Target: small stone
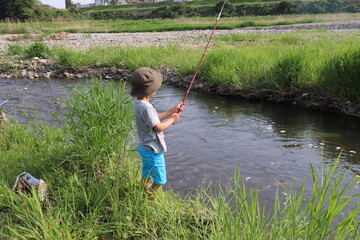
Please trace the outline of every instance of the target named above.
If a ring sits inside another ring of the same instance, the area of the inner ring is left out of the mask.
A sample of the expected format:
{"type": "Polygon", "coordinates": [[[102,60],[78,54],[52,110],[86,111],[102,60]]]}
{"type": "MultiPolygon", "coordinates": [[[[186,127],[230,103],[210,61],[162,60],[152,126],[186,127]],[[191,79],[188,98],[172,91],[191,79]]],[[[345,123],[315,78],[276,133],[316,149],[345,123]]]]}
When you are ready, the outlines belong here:
{"type": "Polygon", "coordinates": [[[52,76],[51,72],[46,72],[44,75],[45,78],[51,78],[51,74],[52,76]]]}
{"type": "Polygon", "coordinates": [[[66,72],[63,73],[63,74],[66,78],[70,78],[70,73],[66,72]]]}
{"type": "Polygon", "coordinates": [[[302,97],[305,97],[309,95],[309,93],[304,93],[303,92],[302,97]]]}
{"type": "Polygon", "coordinates": [[[25,70],[21,70],[20,75],[20,77],[24,78],[28,77],[28,72],[25,70]]]}

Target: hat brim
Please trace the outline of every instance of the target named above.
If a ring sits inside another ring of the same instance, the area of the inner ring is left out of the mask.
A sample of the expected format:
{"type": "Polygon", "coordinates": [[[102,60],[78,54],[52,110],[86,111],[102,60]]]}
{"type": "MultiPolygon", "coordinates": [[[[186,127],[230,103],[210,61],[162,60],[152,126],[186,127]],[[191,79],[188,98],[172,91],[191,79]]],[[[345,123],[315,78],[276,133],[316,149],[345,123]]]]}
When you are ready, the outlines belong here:
{"type": "Polygon", "coordinates": [[[133,97],[143,97],[148,96],[157,91],[161,86],[161,84],[154,84],[154,85],[145,89],[140,89],[132,88],[130,92],[130,95],[133,97]]]}

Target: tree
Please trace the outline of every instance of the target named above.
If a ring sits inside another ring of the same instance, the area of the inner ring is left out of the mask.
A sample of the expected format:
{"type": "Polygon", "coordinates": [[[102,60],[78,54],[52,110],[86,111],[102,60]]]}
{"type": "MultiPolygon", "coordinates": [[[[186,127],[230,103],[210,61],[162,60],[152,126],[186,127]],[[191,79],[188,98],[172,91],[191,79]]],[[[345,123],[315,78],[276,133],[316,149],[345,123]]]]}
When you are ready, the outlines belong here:
{"type": "Polygon", "coordinates": [[[74,5],[72,1],[73,0],[65,0],[65,3],[66,9],[69,9],[73,7],[74,5]]]}
{"type": "Polygon", "coordinates": [[[34,13],[36,9],[40,6],[40,3],[36,0],[0,0],[0,19],[8,18],[24,20],[27,19],[34,17],[35,13],[34,13]]]}

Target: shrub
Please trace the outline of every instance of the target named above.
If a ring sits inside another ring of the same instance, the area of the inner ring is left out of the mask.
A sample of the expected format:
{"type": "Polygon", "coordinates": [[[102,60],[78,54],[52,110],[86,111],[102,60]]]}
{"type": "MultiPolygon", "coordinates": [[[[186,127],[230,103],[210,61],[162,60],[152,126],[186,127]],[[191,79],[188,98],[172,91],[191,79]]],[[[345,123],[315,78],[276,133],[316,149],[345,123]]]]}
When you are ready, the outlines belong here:
{"type": "Polygon", "coordinates": [[[288,0],[284,0],[279,3],[277,9],[278,14],[293,14],[298,12],[298,6],[297,2],[292,1],[288,0]]]}
{"type": "Polygon", "coordinates": [[[48,46],[44,43],[39,41],[37,41],[33,43],[25,50],[26,58],[28,58],[28,59],[36,57],[41,58],[46,58],[50,56],[50,50],[48,46]]]}
{"type": "MultiPolygon", "coordinates": [[[[234,5],[230,3],[227,1],[225,4],[222,14],[222,16],[226,17],[233,16],[235,13],[235,9],[234,5]]],[[[223,4],[223,1],[221,1],[217,3],[214,8],[214,13],[217,14],[218,14],[223,4]]]]}
{"type": "Polygon", "coordinates": [[[345,12],[354,13],[359,13],[360,11],[360,4],[352,4],[347,6],[346,6],[341,9],[341,11],[345,12]]]}
{"type": "Polygon", "coordinates": [[[326,7],[327,7],[325,2],[309,2],[307,5],[306,3],[303,9],[303,12],[314,14],[319,14],[326,13],[326,7]]]}

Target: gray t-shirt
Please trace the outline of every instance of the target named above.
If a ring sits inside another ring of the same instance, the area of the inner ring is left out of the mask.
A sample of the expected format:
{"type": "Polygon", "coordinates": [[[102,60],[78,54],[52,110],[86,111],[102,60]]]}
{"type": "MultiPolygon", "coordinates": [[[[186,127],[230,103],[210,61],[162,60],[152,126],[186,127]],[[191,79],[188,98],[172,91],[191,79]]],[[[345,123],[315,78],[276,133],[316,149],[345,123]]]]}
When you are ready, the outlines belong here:
{"type": "Polygon", "coordinates": [[[160,132],[155,132],[153,129],[154,126],[161,122],[156,111],[151,103],[145,101],[139,100],[134,100],[134,112],[136,120],[137,131],[139,139],[139,145],[144,148],[150,150],[154,150],[155,153],[162,153],[167,151],[167,147],[164,139],[164,135],[162,131],[160,132]]]}

